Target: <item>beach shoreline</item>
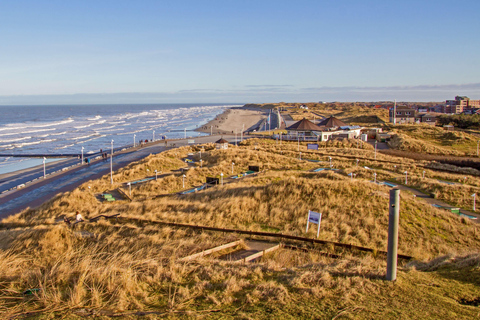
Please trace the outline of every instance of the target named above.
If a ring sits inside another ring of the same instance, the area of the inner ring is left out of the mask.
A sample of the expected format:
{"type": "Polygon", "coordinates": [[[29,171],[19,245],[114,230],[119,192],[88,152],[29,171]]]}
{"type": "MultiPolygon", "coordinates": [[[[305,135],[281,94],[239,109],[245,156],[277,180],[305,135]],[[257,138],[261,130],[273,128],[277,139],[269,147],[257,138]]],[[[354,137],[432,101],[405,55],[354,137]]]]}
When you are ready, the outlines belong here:
{"type": "Polygon", "coordinates": [[[218,115],[213,119],[205,124],[195,129],[194,131],[212,134],[233,134],[237,133],[240,134],[243,128],[243,132],[256,131],[263,120],[267,118],[268,114],[265,110],[258,108],[235,107],[226,109],[223,113],[218,115]]]}

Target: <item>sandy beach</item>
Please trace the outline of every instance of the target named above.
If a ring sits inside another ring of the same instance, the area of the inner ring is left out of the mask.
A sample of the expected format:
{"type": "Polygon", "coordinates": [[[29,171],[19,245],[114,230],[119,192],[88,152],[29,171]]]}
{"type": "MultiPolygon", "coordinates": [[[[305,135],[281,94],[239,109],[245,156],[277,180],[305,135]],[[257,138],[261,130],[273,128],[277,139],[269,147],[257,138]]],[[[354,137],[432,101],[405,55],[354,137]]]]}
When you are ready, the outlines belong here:
{"type": "Polygon", "coordinates": [[[225,112],[219,115],[214,119],[203,125],[195,130],[200,132],[218,134],[235,134],[235,132],[240,133],[243,127],[245,132],[256,130],[259,124],[262,120],[267,118],[267,114],[264,110],[240,108],[233,108],[225,110],[225,112]]]}

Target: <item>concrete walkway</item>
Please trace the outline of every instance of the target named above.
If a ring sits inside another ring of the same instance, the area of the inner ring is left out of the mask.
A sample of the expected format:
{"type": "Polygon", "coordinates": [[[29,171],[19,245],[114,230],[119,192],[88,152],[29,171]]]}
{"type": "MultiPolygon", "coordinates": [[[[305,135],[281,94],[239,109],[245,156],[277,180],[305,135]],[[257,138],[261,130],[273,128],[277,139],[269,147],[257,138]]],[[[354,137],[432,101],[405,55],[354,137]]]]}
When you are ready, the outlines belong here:
{"type": "MultiPolygon", "coordinates": [[[[396,187],[402,191],[408,192],[414,195],[418,200],[423,201],[431,205],[435,205],[433,204],[439,205],[443,207],[454,207],[440,200],[432,198],[429,194],[426,194],[419,191],[415,189],[401,184],[395,183],[396,187]]],[[[470,211],[464,209],[460,209],[460,212],[464,214],[472,216],[477,217],[477,220],[471,220],[477,223],[480,223],[480,214],[470,211]]]]}

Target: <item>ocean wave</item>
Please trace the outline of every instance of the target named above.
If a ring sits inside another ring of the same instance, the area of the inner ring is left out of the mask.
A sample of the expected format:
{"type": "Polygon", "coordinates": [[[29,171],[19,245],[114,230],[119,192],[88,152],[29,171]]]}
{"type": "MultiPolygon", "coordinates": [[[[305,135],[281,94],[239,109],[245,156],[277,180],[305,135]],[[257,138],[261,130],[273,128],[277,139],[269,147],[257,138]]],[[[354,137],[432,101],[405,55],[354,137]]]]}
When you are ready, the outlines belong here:
{"type": "Polygon", "coordinates": [[[93,118],[88,118],[87,120],[91,121],[95,121],[98,120],[102,118],[102,116],[98,115],[97,115],[93,118]]]}
{"type": "Polygon", "coordinates": [[[0,131],[10,130],[14,130],[28,128],[42,128],[47,127],[56,126],[73,122],[75,121],[71,118],[67,118],[67,119],[59,121],[54,121],[56,122],[38,124],[32,123],[24,123],[20,124],[18,123],[8,124],[4,127],[0,129],[0,131]]]}
{"type": "Polygon", "coordinates": [[[49,139],[47,140],[42,140],[31,142],[21,143],[17,144],[13,144],[11,145],[15,148],[21,148],[25,146],[35,145],[38,144],[52,142],[57,140],[55,139],[49,139]]]}
{"type": "Polygon", "coordinates": [[[77,140],[84,139],[96,136],[100,136],[98,134],[94,133],[95,134],[85,135],[87,136],[74,137],[68,140],[77,140]]]}
{"type": "Polygon", "coordinates": [[[52,128],[50,129],[31,130],[29,131],[13,132],[0,134],[0,136],[8,136],[15,135],[28,134],[41,132],[52,131],[57,130],[54,128],[52,128]]]}
{"type": "Polygon", "coordinates": [[[94,129],[98,132],[99,131],[105,131],[116,127],[114,126],[111,126],[107,127],[100,128],[94,129]]]}
{"type": "Polygon", "coordinates": [[[33,138],[31,136],[27,136],[27,137],[18,138],[16,139],[4,140],[0,140],[0,143],[10,143],[26,140],[33,138]]]}
{"type": "Polygon", "coordinates": [[[68,145],[67,145],[55,148],[54,150],[58,150],[65,149],[76,145],[74,144],[70,144],[68,145]]]}

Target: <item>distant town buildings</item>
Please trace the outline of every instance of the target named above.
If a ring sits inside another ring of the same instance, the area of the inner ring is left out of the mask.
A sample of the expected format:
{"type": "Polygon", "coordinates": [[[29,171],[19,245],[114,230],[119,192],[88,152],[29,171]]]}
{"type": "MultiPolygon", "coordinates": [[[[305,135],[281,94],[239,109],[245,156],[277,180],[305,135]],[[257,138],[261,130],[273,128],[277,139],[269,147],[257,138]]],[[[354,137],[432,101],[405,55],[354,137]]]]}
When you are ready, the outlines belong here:
{"type": "Polygon", "coordinates": [[[397,107],[396,110],[392,107],[389,111],[389,121],[394,124],[394,117],[396,124],[407,124],[422,123],[432,125],[436,125],[436,114],[434,113],[422,112],[418,112],[415,108],[401,107],[397,107]]]}
{"type": "Polygon", "coordinates": [[[462,113],[473,114],[472,109],[476,108],[480,108],[480,100],[472,100],[465,96],[456,96],[454,100],[446,100],[446,101],[443,113],[459,114],[462,113]]]}

